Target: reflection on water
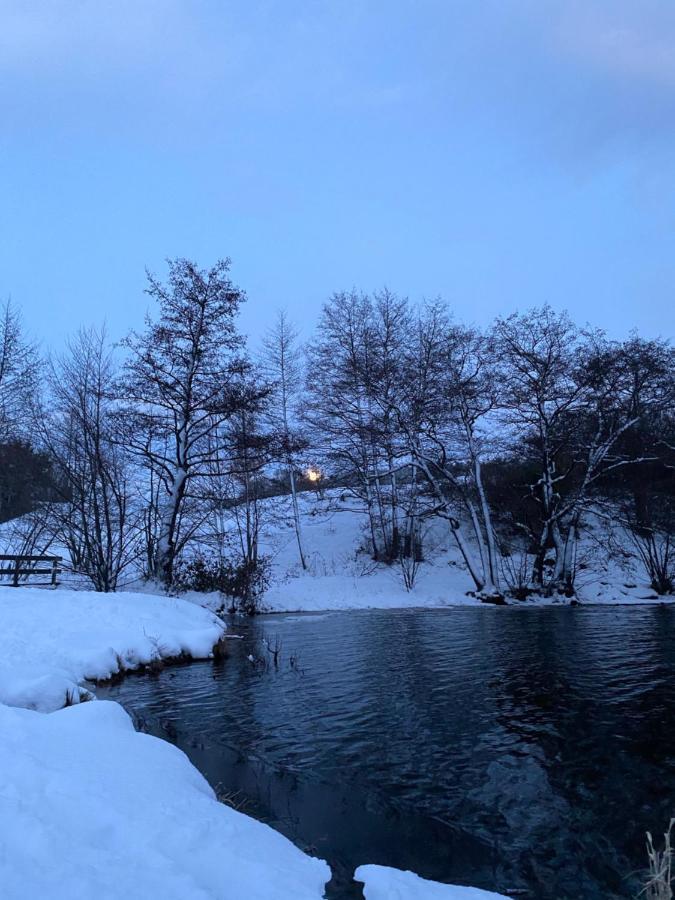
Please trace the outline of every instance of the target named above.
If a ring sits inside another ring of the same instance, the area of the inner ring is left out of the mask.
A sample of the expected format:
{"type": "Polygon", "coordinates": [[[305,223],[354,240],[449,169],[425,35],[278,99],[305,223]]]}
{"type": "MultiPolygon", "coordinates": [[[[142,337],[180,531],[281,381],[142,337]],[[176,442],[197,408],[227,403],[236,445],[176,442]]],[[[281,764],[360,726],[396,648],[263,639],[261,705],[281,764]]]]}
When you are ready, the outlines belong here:
{"type": "Polygon", "coordinates": [[[675,811],[675,610],[656,607],[606,608],[394,610],[264,617],[231,623],[244,640],[231,642],[232,656],[221,664],[199,663],[150,676],[132,677],[98,695],[120,701],[153,731],[175,741],[214,785],[244,803],[244,808],[331,863],[336,874],[328,897],[360,897],[349,877],[358,863],[377,863],[412,869],[429,878],[475,885],[538,900],[612,900],[637,894],[646,828],[660,834],[675,811]],[[262,641],[278,637],[282,646],[278,669],[247,658],[271,658],[262,641]]]}

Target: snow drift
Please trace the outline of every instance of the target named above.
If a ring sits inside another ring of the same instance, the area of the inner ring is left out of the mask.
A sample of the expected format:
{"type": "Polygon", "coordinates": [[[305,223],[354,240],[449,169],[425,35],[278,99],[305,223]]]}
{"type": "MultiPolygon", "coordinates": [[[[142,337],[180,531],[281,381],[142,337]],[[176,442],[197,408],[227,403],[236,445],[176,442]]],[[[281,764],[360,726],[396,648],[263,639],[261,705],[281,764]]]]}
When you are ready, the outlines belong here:
{"type": "Polygon", "coordinates": [[[211,788],[180,750],[163,741],[135,731],[127,714],[118,704],[99,701],[66,708],[48,715],[0,705],[0,819],[7,825],[0,830],[0,880],[4,900],[42,897],[51,900],[118,900],[122,898],[160,897],[164,900],[291,900],[320,900],[331,872],[325,862],[307,856],[271,828],[218,802],[211,788]]]}
{"type": "Polygon", "coordinates": [[[426,880],[411,872],[378,865],[363,865],[356,870],[355,877],[358,881],[364,882],[364,895],[367,900],[508,900],[502,895],[474,888],[457,886],[426,880]]]}
{"type": "Polygon", "coordinates": [[[154,661],[183,655],[194,658],[207,658],[224,631],[224,625],[213,613],[180,599],[150,594],[132,593],[107,594],[67,590],[50,591],[0,586],[0,703],[46,711],[56,710],[89,694],[82,686],[82,681],[105,679],[121,670],[129,670],[154,661]]]}

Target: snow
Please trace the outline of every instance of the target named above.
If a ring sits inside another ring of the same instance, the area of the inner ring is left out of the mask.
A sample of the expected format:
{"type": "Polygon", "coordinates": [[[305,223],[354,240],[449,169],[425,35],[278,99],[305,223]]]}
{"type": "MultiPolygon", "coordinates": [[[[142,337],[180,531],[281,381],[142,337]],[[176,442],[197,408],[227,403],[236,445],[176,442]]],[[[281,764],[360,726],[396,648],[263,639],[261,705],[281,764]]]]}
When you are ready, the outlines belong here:
{"type": "Polygon", "coordinates": [[[307,856],[271,828],[217,801],[209,785],[177,747],[137,731],[119,704],[97,701],[46,714],[0,705],[0,822],[0,881],[3,900],[44,897],[50,900],[117,900],[157,896],[165,900],[320,900],[331,872],[325,862],[307,856]]]}
{"type": "Polygon", "coordinates": [[[415,591],[409,592],[395,581],[395,573],[385,571],[359,577],[348,575],[330,575],[314,577],[303,575],[272,585],[263,598],[264,608],[269,611],[287,611],[291,612],[383,608],[440,607],[466,605],[481,605],[480,601],[465,594],[469,586],[453,572],[447,573],[431,568],[415,591]]]}
{"type": "Polygon", "coordinates": [[[473,888],[444,884],[423,879],[413,873],[379,865],[362,865],[356,870],[355,877],[358,881],[364,882],[364,895],[367,900],[509,900],[502,895],[473,888]]]}
{"type": "MultiPolygon", "coordinates": [[[[366,514],[354,507],[357,501],[338,490],[329,490],[320,498],[309,492],[299,493],[303,546],[308,565],[307,571],[302,570],[299,560],[290,497],[269,498],[261,503],[263,526],[260,541],[260,552],[272,560],[271,582],[261,601],[262,610],[273,612],[323,611],[374,608],[437,608],[469,605],[487,607],[471,595],[473,584],[463,564],[446,522],[439,519],[430,523],[424,535],[425,562],[421,563],[413,591],[406,591],[399,565],[375,564],[363,549],[366,537],[366,514]]],[[[634,561],[619,554],[611,558],[597,538],[604,524],[591,522],[591,528],[579,546],[579,557],[586,564],[577,575],[577,599],[588,604],[636,604],[665,601],[653,592],[634,561]]],[[[525,602],[511,601],[522,607],[570,602],[565,598],[533,597],[525,602]]],[[[192,602],[204,602],[204,595],[193,595],[192,602]]]]}
{"type": "Polygon", "coordinates": [[[124,593],[108,594],[69,590],[47,590],[0,586],[0,703],[46,711],[58,709],[66,702],[76,702],[91,696],[82,681],[107,678],[123,669],[133,669],[156,660],[185,655],[195,658],[207,658],[223,633],[224,625],[212,613],[185,600],[150,594],[124,593]]]}
{"type": "Polygon", "coordinates": [[[473,585],[451,550],[447,527],[441,523],[427,535],[429,546],[434,548],[429,562],[422,564],[414,590],[409,593],[405,588],[399,566],[374,565],[368,554],[360,551],[365,539],[366,515],[353,508],[353,500],[341,500],[339,491],[329,491],[324,499],[317,499],[314,494],[304,493],[298,496],[301,513],[303,546],[309,569],[304,573],[299,563],[296,539],[288,498],[276,498],[268,503],[266,522],[261,538],[260,551],[272,558],[272,581],[261,602],[268,611],[318,611],[340,609],[428,607],[442,607],[452,605],[479,605],[480,601],[466,594],[473,585]]]}
{"type": "Polygon", "coordinates": [[[148,594],[97,594],[83,591],[0,588],[0,822],[12,824],[0,829],[0,881],[3,898],[45,897],[54,900],[78,900],[149,897],[201,900],[277,900],[283,898],[318,900],[331,873],[326,863],[303,854],[290,841],[266,826],[218,802],[209,785],[177,747],[135,731],[128,715],[115,703],[95,701],[64,707],[64,703],[93,697],[82,681],[105,678],[121,670],[176,656],[208,657],[225,628],[211,612],[180,599],[148,594]]]}

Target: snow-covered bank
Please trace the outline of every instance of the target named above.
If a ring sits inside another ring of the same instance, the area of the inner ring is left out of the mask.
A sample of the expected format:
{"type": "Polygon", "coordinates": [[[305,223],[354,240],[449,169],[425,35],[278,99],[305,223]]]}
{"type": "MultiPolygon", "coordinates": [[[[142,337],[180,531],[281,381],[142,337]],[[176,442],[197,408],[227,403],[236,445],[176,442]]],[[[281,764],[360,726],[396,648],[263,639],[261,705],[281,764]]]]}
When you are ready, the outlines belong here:
{"type": "Polygon", "coordinates": [[[96,701],[63,708],[65,703],[90,695],[81,687],[84,679],[98,679],[157,660],[180,656],[207,658],[225,630],[222,623],[211,612],[183,600],[148,594],[99,594],[67,590],[49,591],[0,587],[0,823],[0,880],[2,897],[11,900],[40,897],[50,900],[153,897],[199,900],[279,900],[320,900],[331,871],[325,863],[304,854],[273,829],[218,802],[213,791],[181,751],[166,742],[135,731],[127,714],[118,704],[96,701]]]}
{"type": "Polygon", "coordinates": [[[396,569],[387,567],[361,577],[348,574],[334,574],[315,576],[302,574],[271,585],[263,597],[261,606],[266,611],[289,612],[362,609],[375,608],[445,607],[450,606],[483,605],[479,600],[468,595],[463,572],[428,566],[421,572],[420,583],[414,591],[409,592],[398,582],[396,569]]]}
{"type": "Polygon", "coordinates": [[[137,731],[119,704],[97,701],[46,714],[0,705],[0,843],[0,881],[3,900],[38,898],[49,900],[120,900],[124,898],[161,898],[165,900],[320,900],[331,874],[326,863],[308,856],[271,828],[218,802],[206,781],[177,747],[137,731]]]}
{"type": "MultiPolygon", "coordinates": [[[[275,830],[217,801],[212,789],[180,750],[166,742],[134,730],[131,719],[118,704],[98,701],[63,706],[92,695],[81,684],[158,660],[184,655],[196,658],[208,657],[223,633],[223,623],[206,609],[184,600],[149,594],[122,593],[106,595],[80,591],[0,587],[0,882],[5,900],[39,897],[48,900],[120,900],[124,898],[159,897],[170,900],[320,900],[331,874],[326,862],[307,856],[275,830]]],[[[431,892],[439,886],[425,882],[431,892]]],[[[396,898],[400,894],[371,895],[396,898]]]]}
{"type": "Polygon", "coordinates": [[[367,900],[508,900],[502,895],[473,888],[444,884],[423,879],[411,872],[375,865],[363,865],[356,870],[355,879],[364,882],[364,895],[367,900]]]}
{"type": "Polygon", "coordinates": [[[84,680],[105,679],[121,670],[133,669],[156,660],[184,655],[194,658],[207,658],[223,633],[224,625],[212,613],[184,600],[149,594],[122,593],[108,594],[60,589],[56,591],[0,586],[0,703],[48,711],[58,709],[87,695],[81,686],[84,680]]]}
{"type": "MultiPolygon", "coordinates": [[[[331,490],[321,499],[307,492],[299,496],[303,544],[308,567],[304,572],[300,565],[289,497],[270,498],[261,503],[263,525],[260,540],[260,552],[271,560],[271,577],[269,587],[261,599],[261,608],[267,611],[312,611],[407,607],[441,607],[484,604],[470,595],[473,585],[446,522],[440,519],[431,521],[424,532],[425,561],[420,564],[413,590],[406,590],[400,565],[375,564],[363,547],[367,544],[366,513],[354,509],[353,500],[338,490],[331,490]]],[[[577,601],[589,604],[640,604],[648,602],[675,602],[671,599],[657,596],[647,583],[635,560],[628,554],[609,555],[599,541],[587,536],[579,545],[580,564],[576,579],[577,601]]],[[[532,597],[526,602],[510,601],[519,606],[544,605],[570,602],[565,598],[532,597]]]]}
{"type": "Polygon", "coordinates": [[[303,542],[308,569],[304,572],[299,563],[296,540],[288,497],[279,497],[264,501],[265,507],[260,549],[272,562],[271,582],[261,601],[262,608],[268,611],[311,611],[345,609],[425,607],[441,607],[451,605],[479,605],[479,601],[467,595],[472,584],[448,540],[447,527],[440,523],[427,536],[430,549],[428,561],[421,565],[414,591],[407,592],[399,565],[376,565],[363,549],[367,539],[365,514],[352,508],[353,502],[338,490],[331,490],[323,499],[307,492],[299,496],[303,542]]]}

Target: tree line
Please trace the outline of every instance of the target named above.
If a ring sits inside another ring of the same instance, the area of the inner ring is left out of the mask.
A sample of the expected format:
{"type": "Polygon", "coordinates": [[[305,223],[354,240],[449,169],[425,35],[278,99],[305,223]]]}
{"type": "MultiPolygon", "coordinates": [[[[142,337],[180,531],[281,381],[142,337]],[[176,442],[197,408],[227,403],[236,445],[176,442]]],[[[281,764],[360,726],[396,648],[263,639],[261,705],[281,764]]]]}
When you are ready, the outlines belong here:
{"type": "Polygon", "coordinates": [[[205,271],[187,259],[170,260],[165,281],[149,274],[147,292],[154,306],[143,327],[113,348],[102,331],[81,330],[61,353],[44,360],[26,337],[17,310],[6,304],[0,327],[0,517],[6,521],[26,512],[9,533],[15,548],[65,547],[73,570],[87,577],[96,590],[110,591],[139,576],[171,586],[221,587],[251,609],[265,577],[265,562],[258,549],[265,493],[288,493],[300,567],[307,568],[298,495],[309,484],[307,465],[321,471],[321,483],[339,487],[363,510],[368,527],[363,549],[375,562],[398,566],[407,587],[413,589],[429,523],[444,521],[479,597],[496,600],[537,594],[574,596],[583,532],[606,522],[606,553],[614,552],[609,536],[617,531],[623,536],[616,552],[634,554],[657,593],[673,592],[675,576],[673,529],[675,497],[675,353],[667,341],[632,335],[619,342],[546,306],[500,318],[484,330],[459,323],[442,301],[419,305],[385,290],[369,295],[354,291],[336,293],[324,304],[314,336],[305,347],[285,314],[278,314],[258,352],[251,353],[237,327],[237,313],[246,296],[231,280],[228,259],[205,271]]]}

